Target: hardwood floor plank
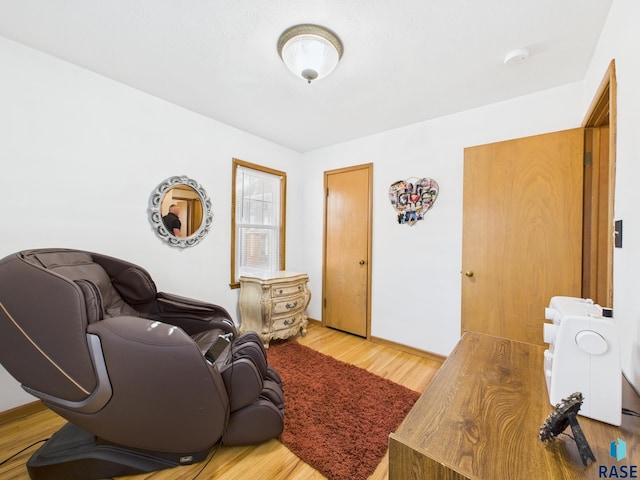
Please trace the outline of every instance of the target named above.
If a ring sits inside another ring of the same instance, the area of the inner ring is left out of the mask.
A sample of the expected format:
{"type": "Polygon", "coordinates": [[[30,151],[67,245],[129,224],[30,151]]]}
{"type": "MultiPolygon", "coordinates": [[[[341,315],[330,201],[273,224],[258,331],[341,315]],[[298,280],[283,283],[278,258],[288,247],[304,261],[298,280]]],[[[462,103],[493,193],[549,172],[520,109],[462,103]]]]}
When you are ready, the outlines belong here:
{"type": "MultiPolygon", "coordinates": [[[[257,446],[237,447],[221,446],[203,462],[145,474],[119,477],[119,480],[191,480],[198,475],[197,480],[236,480],[240,478],[249,478],[253,480],[319,480],[325,477],[296,456],[277,440],[273,439],[257,446]]],[[[421,393],[442,364],[438,361],[398,350],[390,346],[375,344],[362,338],[347,334],[311,323],[306,336],[297,339],[300,343],[344,362],[353,364],[421,393]]],[[[65,424],[65,420],[48,409],[0,425],[0,462],[34,442],[48,438],[65,424]]],[[[27,450],[0,467],[0,477],[4,480],[29,480],[26,464],[29,458],[41,444],[27,450]]],[[[384,480],[388,478],[388,452],[372,476],[372,480],[384,480]]]]}

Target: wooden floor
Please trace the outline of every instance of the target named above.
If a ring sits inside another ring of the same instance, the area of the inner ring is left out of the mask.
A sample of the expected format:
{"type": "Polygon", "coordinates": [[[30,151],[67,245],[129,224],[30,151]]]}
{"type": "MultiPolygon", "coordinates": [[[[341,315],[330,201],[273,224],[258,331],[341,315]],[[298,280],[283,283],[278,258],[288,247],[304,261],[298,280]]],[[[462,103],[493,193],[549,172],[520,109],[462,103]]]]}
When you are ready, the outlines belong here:
{"type": "MultiPolygon", "coordinates": [[[[297,457],[277,440],[273,439],[258,446],[238,447],[221,446],[216,451],[212,451],[208,459],[198,464],[132,476],[118,477],[119,479],[140,480],[211,480],[235,480],[243,478],[255,480],[284,480],[301,479],[308,480],[326,478],[297,457]]],[[[354,364],[371,372],[417,391],[422,392],[441,365],[438,361],[398,350],[389,346],[378,345],[361,338],[311,324],[306,336],[298,339],[300,343],[345,362],[354,364]]],[[[33,443],[47,438],[64,424],[64,420],[48,409],[20,419],[0,425],[0,462],[33,443]]],[[[0,478],[4,480],[29,480],[25,464],[39,445],[27,450],[0,467],[0,478]]],[[[388,478],[388,453],[371,478],[381,480],[388,478]]]]}

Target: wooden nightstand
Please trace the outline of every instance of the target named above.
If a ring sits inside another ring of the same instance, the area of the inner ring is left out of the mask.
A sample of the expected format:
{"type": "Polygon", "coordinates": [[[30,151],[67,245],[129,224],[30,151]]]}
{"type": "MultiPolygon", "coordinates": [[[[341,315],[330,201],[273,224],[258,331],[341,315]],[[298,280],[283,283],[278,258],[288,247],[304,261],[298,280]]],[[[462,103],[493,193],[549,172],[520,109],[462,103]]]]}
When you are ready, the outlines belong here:
{"type": "Polygon", "coordinates": [[[308,323],[306,312],[311,296],[308,286],[309,279],[307,274],[284,271],[280,271],[252,276],[240,276],[241,289],[239,299],[239,304],[241,320],[240,333],[248,331],[256,331],[262,339],[265,348],[269,348],[269,342],[273,339],[285,339],[300,332],[304,337],[308,323]]]}

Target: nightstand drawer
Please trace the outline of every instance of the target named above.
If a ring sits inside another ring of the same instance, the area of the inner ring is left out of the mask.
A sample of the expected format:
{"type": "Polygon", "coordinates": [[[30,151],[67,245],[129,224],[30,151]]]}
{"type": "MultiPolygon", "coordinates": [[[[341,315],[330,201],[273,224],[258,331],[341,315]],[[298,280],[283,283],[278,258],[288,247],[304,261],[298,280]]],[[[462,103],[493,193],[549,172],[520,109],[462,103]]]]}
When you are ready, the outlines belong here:
{"type": "Polygon", "coordinates": [[[285,315],[272,318],[272,329],[274,332],[276,331],[294,328],[297,325],[301,324],[303,316],[302,312],[297,313],[299,314],[285,315]]]}
{"type": "Polygon", "coordinates": [[[299,282],[295,282],[297,283],[274,285],[272,287],[272,298],[294,295],[304,293],[304,286],[299,282]]]}
{"type": "Polygon", "coordinates": [[[273,301],[272,310],[273,314],[276,315],[287,313],[295,313],[305,307],[305,298],[302,294],[294,297],[290,297],[282,300],[273,301]]]}

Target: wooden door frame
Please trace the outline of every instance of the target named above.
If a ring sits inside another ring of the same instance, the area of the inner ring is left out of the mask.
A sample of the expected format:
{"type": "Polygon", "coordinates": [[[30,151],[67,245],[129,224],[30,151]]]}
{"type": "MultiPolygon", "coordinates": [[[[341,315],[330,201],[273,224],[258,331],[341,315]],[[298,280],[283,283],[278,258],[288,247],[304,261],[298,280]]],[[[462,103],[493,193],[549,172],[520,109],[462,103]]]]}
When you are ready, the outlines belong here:
{"type": "Polygon", "coordinates": [[[613,264],[615,171],[616,157],[617,103],[617,92],[615,66],[615,60],[611,60],[603,79],[588,110],[582,125],[585,129],[585,152],[591,151],[590,159],[585,158],[585,171],[583,253],[583,297],[591,298],[602,306],[613,307],[613,264]],[[600,128],[609,125],[608,138],[600,138],[600,128]],[[606,141],[607,154],[601,154],[600,145],[606,141]]]}
{"type": "Polygon", "coordinates": [[[324,196],[323,237],[322,276],[322,297],[321,304],[322,316],[321,323],[323,327],[326,327],[325,312],[326,276],[326,256],[327,234],[327,203],[328,179],[329,175],[364,169],[368,170],[368,210],[367,214],[369,219],[367,229],[367,274],[366,307],[366,339],[371,340],[371,319],[372,275],[372,235],[373,229],[372,225],[373,221],[373,163],[367,163],[326,171],[324,173],[324,184],[323,188],[324,196]]]}

